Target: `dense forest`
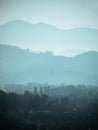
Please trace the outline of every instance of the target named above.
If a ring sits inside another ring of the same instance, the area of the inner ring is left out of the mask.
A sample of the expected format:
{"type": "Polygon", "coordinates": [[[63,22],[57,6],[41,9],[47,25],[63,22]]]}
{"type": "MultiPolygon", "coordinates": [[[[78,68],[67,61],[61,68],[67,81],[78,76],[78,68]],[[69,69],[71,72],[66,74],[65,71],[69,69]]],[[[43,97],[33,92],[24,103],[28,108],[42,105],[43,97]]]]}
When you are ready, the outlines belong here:
{"type": "Polygon", "coordinates": [[[6,85],[0,87],[0,129],[9,130],[16,130],[14,129],[20,130],[24,129],[25,130],[98,130],[98,86],[92,86],[78,85],[76,86],[72,85],[68,85],[62,84],[58,86],[54,86],[45,84],[44,85],[38,84],[28,84],[27,86],[23,85],[10,84],[6,84],[6,85]],[[17,91],[19,90],[23,90],[21,92],[17,91]]]}

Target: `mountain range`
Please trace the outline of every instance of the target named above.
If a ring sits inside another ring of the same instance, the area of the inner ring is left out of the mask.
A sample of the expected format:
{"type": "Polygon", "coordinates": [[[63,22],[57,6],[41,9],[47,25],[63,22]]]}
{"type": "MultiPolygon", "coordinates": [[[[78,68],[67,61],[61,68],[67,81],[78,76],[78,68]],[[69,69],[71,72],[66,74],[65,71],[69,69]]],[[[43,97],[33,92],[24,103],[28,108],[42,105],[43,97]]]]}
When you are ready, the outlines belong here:
{"type": "Polygon", "coordinates": [[[43,83],[58,84],[62,83],[69,84],[85,84],[98,85],[98,52],[94,51],[91,51],[83,53],[79,55],[73,56],[75,57],[56,56],[53,55],[52,52],[48,51],[44,53],[43,52],[35,53],[28,50],[22,49],[15,46],[0,44],[0,83],[23,83],[36,82],[43,83]]]}
{"type": "Polygon", "coordinates": [[[21,48],[29,48],[33,50],[41,50],[39,51],[51,50],[56,54],[61,55],[59,54],[66,55],[67,52],[65,51],[72,50],[75,54],[75,52],[79,52],[79,50],[87,51],[92,50],[98,50],[98,31],[97,29],[87,28],[76,28],[65,30],[60,29],[48,24],[42,23],[33,24],[23,21],[19,20],[15,20],[13,21],[9,21],[9,22],[2,25],[0,25],[0,43],[2,44],[6,44],[15,45],[21,48]]]}

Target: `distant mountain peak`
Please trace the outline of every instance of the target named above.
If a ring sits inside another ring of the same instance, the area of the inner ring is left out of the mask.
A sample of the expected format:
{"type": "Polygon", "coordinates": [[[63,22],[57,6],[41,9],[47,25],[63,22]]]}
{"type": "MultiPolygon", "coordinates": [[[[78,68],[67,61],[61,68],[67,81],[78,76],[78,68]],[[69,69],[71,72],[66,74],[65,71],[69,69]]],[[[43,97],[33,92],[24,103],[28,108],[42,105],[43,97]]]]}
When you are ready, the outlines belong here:
{"type": "Polygon", "coordinates": [[[36,27],[46,28],[51,29],[59,29],[54,26],[47,23],[41,22],[38,23],[32,25],[36,25],[36,27]]]}
{"type": "MultiPolygon", "coordinates": [[[[47,28],[50,29],[48,28],[55,29],[59,29],[54,26],[44,22],[32,23],[26,22],[28,21],[21,20],[15,19],[17,20],[9,21],[8,22],[3,24],[3,26],[25,26],[23,27],[28,26],[30,26],[38,28],[47,28]]],[[[1,24],[0,26],[2,26],[1,24]]]]}
{"type": "Polygon", "coordinates": [[[79,28],[65,29],[61,29],[56,27],[56,26],[46,23],[42,21],[37,23],[33,23],[26,21],[18,19],[14,19],[16,20],[8,21],[9,22],[2,24],[4,25],[0,25],[1,26],[16,26],[14,25],[19,26],[29,26],[30,28],[30,26],[34,27],[34,26],[38,28],[42,28],[53,29],[65,31],[73,31],[71,32],[75,31],[77,32],[80,31],[84,31],[88,32],[92,30],[96,31],[97,33],[98,31],[98,29],[90,28],[79,28]]]}
{"type": "MultiPolygon", "coordinates": [[[[19,24],[28,23],[28,24],[30,23],[22,20],[15,19],[17,20],[15,20],[9,21],[3,24],[4,25],[15,24],[19,24]]],[[[2,25],[1,24],[1,26],[2,26],[2,25]]]]}
{"type": "Polygon", "coordinates": [[[34,25],[28,22],[23,20],[20,20],[16,19],[18,20],[9,21],[3,25],[8,25],[6,26],[11,25],[11,26],[20,25],[22,26],[27,25],[25,26],[34,25]]]}

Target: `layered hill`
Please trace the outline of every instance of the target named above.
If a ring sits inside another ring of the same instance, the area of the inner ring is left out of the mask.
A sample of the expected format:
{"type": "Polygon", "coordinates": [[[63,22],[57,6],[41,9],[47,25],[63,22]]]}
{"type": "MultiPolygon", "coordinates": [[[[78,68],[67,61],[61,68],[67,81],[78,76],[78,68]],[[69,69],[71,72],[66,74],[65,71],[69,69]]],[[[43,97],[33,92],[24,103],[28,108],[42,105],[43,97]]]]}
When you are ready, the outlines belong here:
{"type": "MultiPolygon", "coordinates": [[[[98,31],[97,29],[85,28],[78,28],[65,30],[59,29],[53,26],[43,23],[33,24],[25,22],[26,21],[14,20],[16,21],[11,21],[5,24],[0,26],[0,43],[9,44],[18,46],[22,48],[30,48],[33,50],[42,50],[40,51],[47,50],[51,50],[55,53],[62,54],[67,50],[81,50],[85,51],[90,50],[98,50],[98,31]]],[[[65,53],[64,55],[66,55],[65,53]]]]}
{"type": "Polygon", "coordinates": [[[55,56],[51,52],[41,53],[43,52],[38,53],[30,52],[29,51],[18,48],[18,47],[0,44],[0,82],[3,83],[25,83],[32,82],[49,83],[56,84],[60,83],[73,84],[87,84],[98,85],[98,52],[92,51],[83,53],[79,55],[73,57],[55,56]]]}

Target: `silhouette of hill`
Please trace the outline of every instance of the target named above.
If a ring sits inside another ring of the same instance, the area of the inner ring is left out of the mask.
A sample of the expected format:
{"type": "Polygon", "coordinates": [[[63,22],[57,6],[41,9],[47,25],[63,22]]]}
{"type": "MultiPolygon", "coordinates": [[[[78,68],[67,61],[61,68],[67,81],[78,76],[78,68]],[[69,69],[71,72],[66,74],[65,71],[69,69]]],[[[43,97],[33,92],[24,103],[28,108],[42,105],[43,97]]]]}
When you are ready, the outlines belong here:
{"type": "Polygon", "coordinates": [[[0,44],[0,82],[3,83],[22,83],[35,82],[46,83],[44,82],[55,84],[61,83],[63,82],[67,84],[88,84],[97,85],[98,83],[97,76],[98,78],[98,52],[93,51],[82,53],[84,54],[77,55],[73,57],[55,56],[50,51],[45,53],[39,52],[41,53],[36,53],[28,51],[29,50],[24,50],[14,46],[12,46],[0,44]]]}
{"type": "Polygon", "coordinates": [[[63,52],[66,50],[74,49],[77,50],[81,49],[85,51],[86,50],[91,50],[93,49],[98,50],[97,46],[96,46],[98,42],[98,31],[97,29],[85,28],[80,28],[65,30],[59,29],[55,27],[44,23],[32,24],[19,20],[14,20],[16,21],[11,21],[5,24],[0,26],[0,41],[1,45],[3,43],[7,44],[16,45],[22,48],[31,48],[35,50],[39,50],[40,47],[40,50],[52,50],[55,52],[59,51],[59,50],[63,52]]]}

